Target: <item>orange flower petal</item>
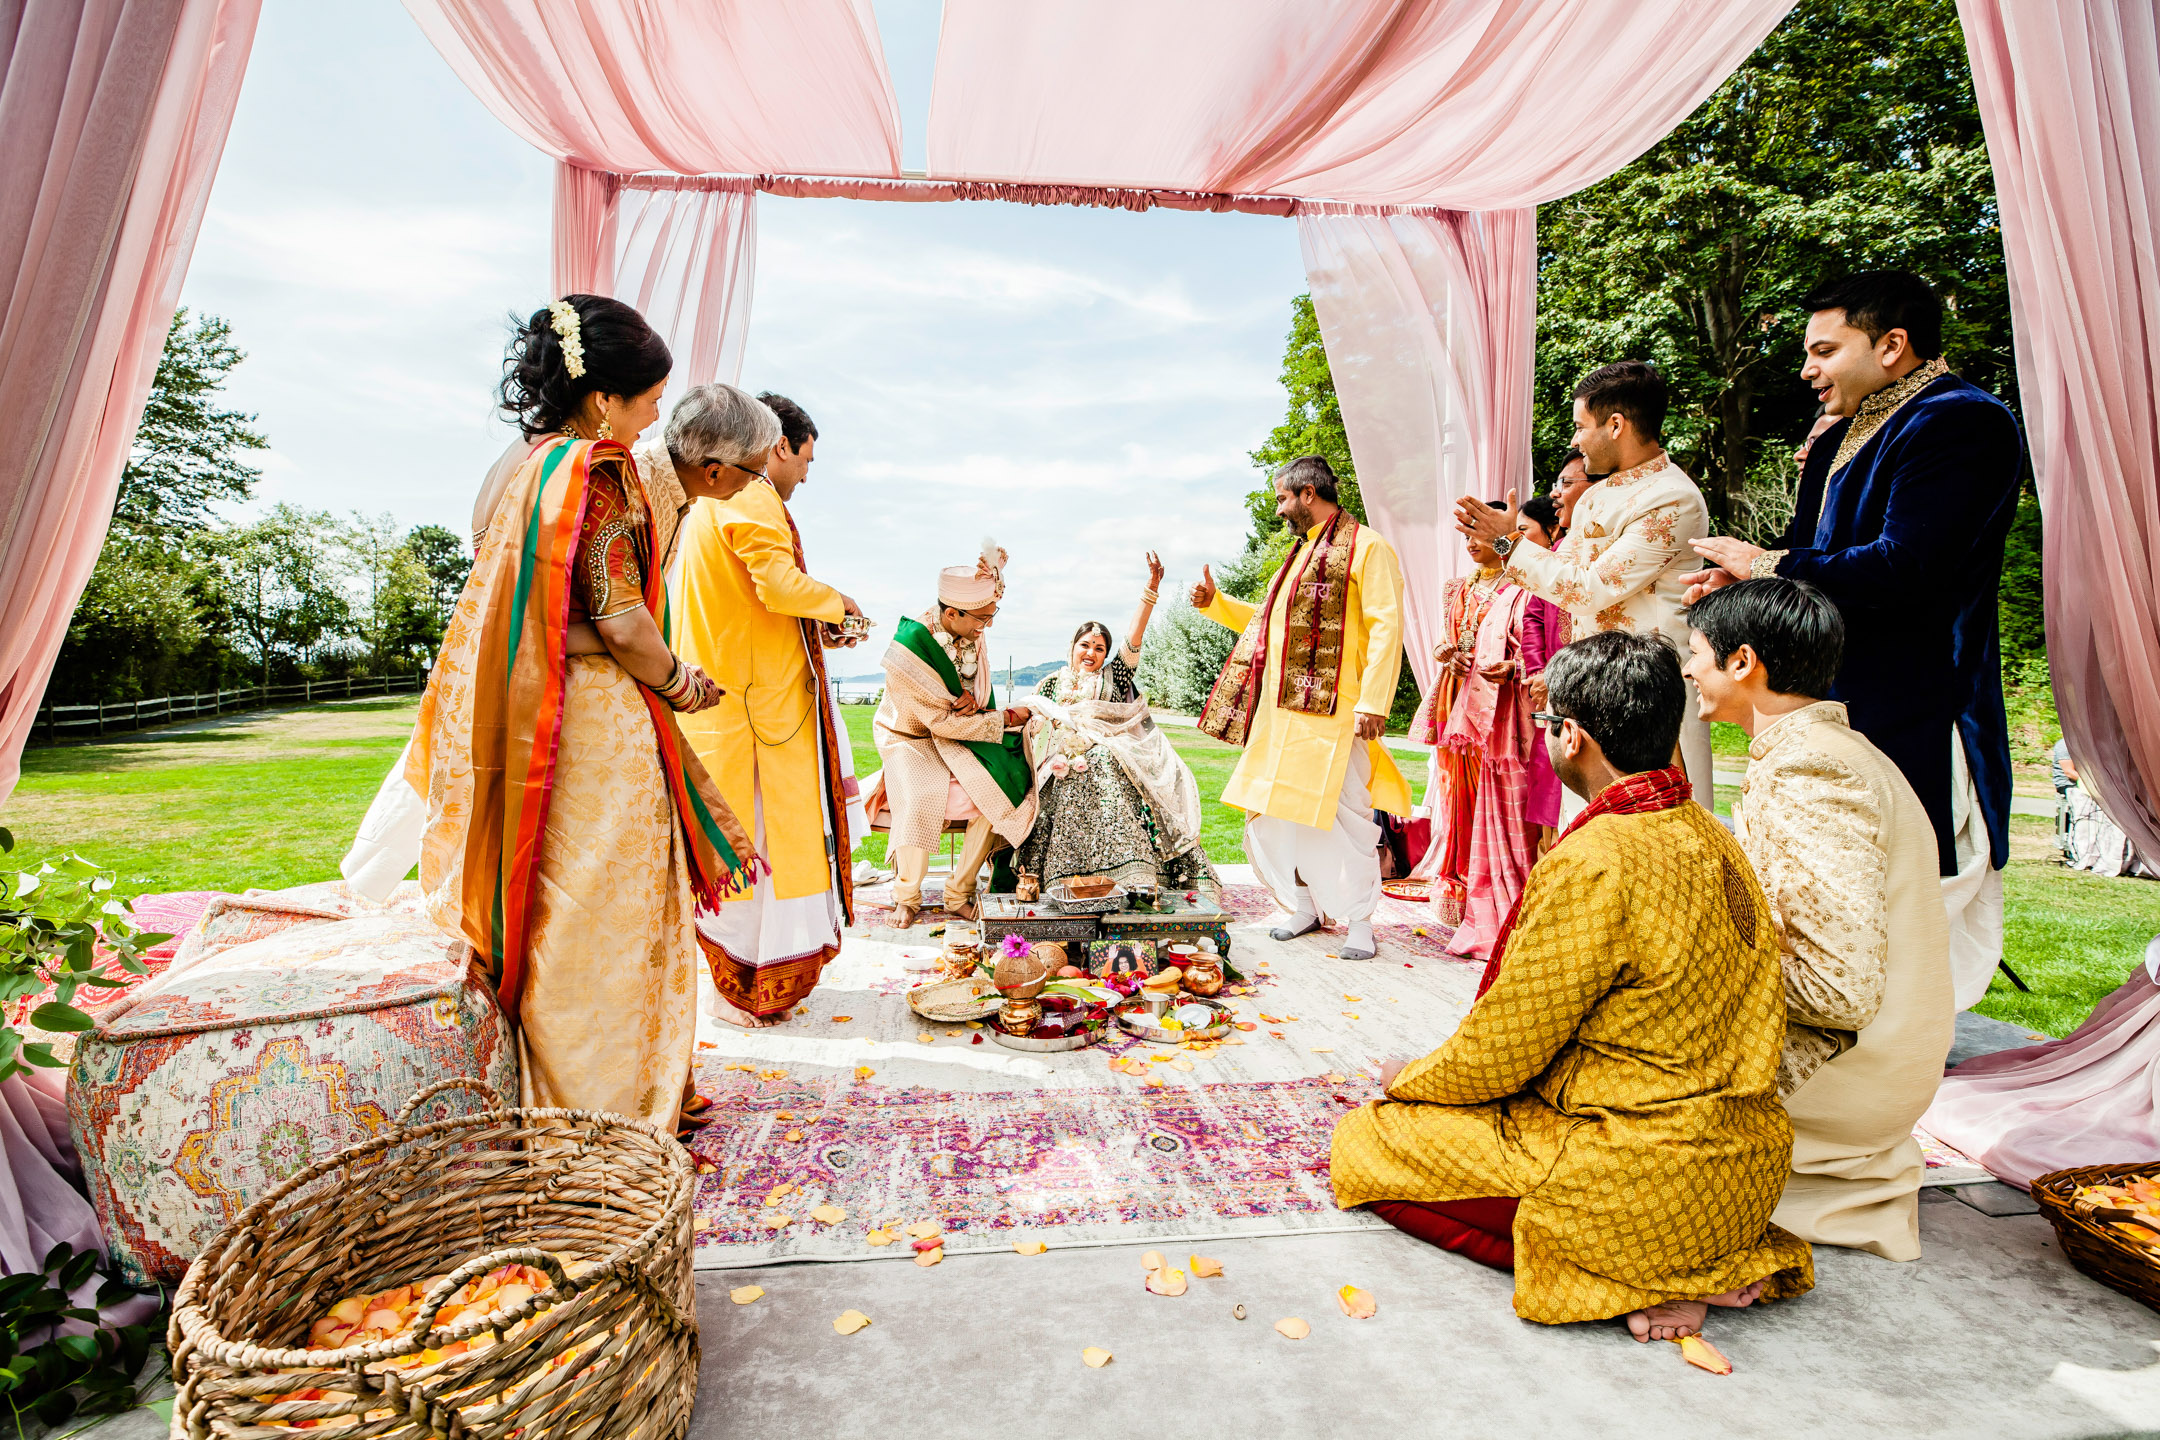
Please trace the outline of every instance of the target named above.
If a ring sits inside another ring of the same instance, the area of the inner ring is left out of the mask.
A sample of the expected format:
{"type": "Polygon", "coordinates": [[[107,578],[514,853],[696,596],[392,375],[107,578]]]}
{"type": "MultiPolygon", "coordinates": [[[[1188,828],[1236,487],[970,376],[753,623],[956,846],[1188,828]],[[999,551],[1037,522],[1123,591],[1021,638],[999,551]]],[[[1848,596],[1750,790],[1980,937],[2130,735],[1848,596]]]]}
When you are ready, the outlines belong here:
{"type": "Polygon", "coordinates": [[[942,1261],[943,1253],[941,1247],[918,1253],[915,1257],[915,1264],[925,1268],[937,1265],[942,1261]]]}
{"type": "Polygon", "coordinates": [[[844,1312],[831,1323],[838,1334],[851,1335],[871,1324],[871,1319],[859,1311],[851,1309],[844,1312]]]}
{"type": "Polygon", "coordinates": [[[1153,1294],[1173,1298],[1186,1294],[1188,1284],[1185,1272],[1177,1269],[1159,1269],[1149,1272],[1144,1281],[1145,1288],[1153,1294]]]}
{"type": "Polygon", "coordinates": [[[738,1306],[747,1305],[762,1297],[766,1292],[759,1286],[752,1285],[733,1289],[729,1293],[730,1300],[738,1306]]]}
{"type": "Polygon", "coordinates": [[[1083,1363],[1092,1368],[1101,1368],[1113,1359],[1112,1352],[1096,1347],[1085,1347],[1082,1352],[1083,1363]]]}
{"type": "Polygon", "coordinates": [[[1353,1285],[1343,1285],[1337,1292],[1338,1305],[1346,1316],[1355,1319],[1372,1318],[1376,1313],[1376,1302],[1370,1292],[1353,1285]]]}
{"type": "Polygon", "coordinates": [[[1300,1318],[1290,1317],[1277,1321],[1274,1327],[1277,1332],[1292,1340],[1300,1340],[1310,1335],[1310,1325],[1300,1318]]]}
{"type": "Polygon", "coordinates": [[[1678,1342],[1682,1356],[1689,1363],[1712,1373],[1723,1375],[1732,1373],[1733,1367],[1730,1361],[1712,1344],[1700,1335],[1683,1336],[1678,1342]]]}
{"type": "Polygon", "coordinates": [[[1222,1262],[1195,1254],[1189,1256],[1189,1266],[1194,1278],[1210,1278],[1219,1276],[1223,1273],[1222,1262]]]}

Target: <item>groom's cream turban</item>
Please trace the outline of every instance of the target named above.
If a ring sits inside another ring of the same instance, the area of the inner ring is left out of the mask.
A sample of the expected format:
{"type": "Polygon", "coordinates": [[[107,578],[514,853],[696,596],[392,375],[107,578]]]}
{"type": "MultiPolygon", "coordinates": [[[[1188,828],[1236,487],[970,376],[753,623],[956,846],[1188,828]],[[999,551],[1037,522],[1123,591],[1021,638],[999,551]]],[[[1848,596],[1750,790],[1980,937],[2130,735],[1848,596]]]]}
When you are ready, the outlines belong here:
{"type": "Polygon", "coordinates": [[[973,564],[942,569],[939,574],[938,599],[941,604],[962,610],[972,610],[1002,598],[1004,591],[1002,571],[1008,559],[1007,552],[997,547],[993,539],[985,536],[981,554],[973,564]]]}

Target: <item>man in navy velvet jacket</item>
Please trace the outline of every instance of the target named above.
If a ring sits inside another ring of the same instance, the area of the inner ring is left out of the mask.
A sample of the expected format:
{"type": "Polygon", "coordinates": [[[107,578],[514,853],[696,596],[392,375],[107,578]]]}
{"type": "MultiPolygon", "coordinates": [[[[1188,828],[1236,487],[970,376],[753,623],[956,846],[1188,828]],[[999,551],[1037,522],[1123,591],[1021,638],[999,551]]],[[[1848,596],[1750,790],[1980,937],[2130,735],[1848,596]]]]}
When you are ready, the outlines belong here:
{"type": "Polygon", "coordinates": [[[1832,597],[1844,616],[1849,643],[1830,698],[1846,703],[1851,724],[1898,764],[1933,820],[1952,935],[1953,980],[1960,1009],[1980,999],[2002,954],[2001,869],[2007,861],[2011,774],[1998,649],[1997,594],[2006,535],[2017,503],[2023,444],[2014,416],[1997,398],[1951,374],[1941,358],[1941,301],[1921,279],[1905,271],[1860,272],[1820,287],[1803,302],[1810,312],[1802,377],[1839,421],[1809,448],[1793,520],[1774,550],[1720,537],[1694,543],[1707,562],[1698,590],[1770,573],[1807,581],[1832,597]]]}

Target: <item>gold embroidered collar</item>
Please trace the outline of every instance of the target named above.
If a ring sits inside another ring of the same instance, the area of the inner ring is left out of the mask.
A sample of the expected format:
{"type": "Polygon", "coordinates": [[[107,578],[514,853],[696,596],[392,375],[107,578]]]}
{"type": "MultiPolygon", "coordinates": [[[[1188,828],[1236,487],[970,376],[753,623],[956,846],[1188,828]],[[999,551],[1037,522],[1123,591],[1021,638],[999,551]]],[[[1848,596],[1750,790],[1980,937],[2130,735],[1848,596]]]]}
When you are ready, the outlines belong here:
{"type": "Polygon", "coordinates": [[[1810,724],[1825,723],[1848,729],[1850,724],[1847,707],[1843,702],[1818,701],[1779,717],[1763,728],[1751,741],[1748,750],[1750,762],[1762,759],[1786,738],[1798,734],[1810,724]]]}
{"type": "Polygon", "coordinates": [[[1639,465],[1608,475],[1597,483],[1601,486],[1616,489],[1634,481],[1662,471],[1670,467],[1670,456],[1662,451],[1656,457],[1639,465]]]}
{"type": "Polygon", "coordinates": [[[1934,381],[1950,373],[1945,358],[1937,357],[1864,399],[1837,450],[1828,473],[1833,477],[1841,470],[1896,411],[1934,381]]]}

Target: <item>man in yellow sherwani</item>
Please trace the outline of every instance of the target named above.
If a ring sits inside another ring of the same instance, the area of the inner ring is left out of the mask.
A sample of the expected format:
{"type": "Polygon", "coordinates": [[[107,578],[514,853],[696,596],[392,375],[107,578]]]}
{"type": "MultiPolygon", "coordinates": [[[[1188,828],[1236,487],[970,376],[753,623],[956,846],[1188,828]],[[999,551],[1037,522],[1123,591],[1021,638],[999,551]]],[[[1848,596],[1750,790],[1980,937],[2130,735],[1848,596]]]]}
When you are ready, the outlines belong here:
{"type": "Polygon", "coordinates": [[[666,430],[674,463],[696,466],[748,406],[768,447],[728,466],[742,483],[732,494],[693,506],[684,528],[669,612],[678,652],[704,668],[725,693],[717,706],[686,718],[682,732],[736,813],[752,821],[757,851],[771,866],[754,889],[698,916],[698,932],[721,1002],[719,1017],[747,1027],[776,1023],[815,986],[823,967],[840,950],[840,929],[851,920],[851,851],[839,759],[840,738],[826,682],[824,647],[843,642],[837,626],[860,609],[839,590],[806,574],[800,539],[785,503],[806,477],[815,431],[806,414],[781,396],[769,406],[730,385],[697,386],[675,407],[666,430]]]}
{"type": "Polygon", "coordinates": [[[1191,603],[1206,616],[1241,634],[1202,712],[1200,729],[1245,750],[1221,798],[1246,813],[1245,848],[1250,863],[1288,917],[1271,931],[1275,940],[1290,940],[1320,927],[1323,915],[1349,926],[1341,957],[1370,960],[1376,952],[1370,920],[1380,898],[1379,837],[1372,810],[1405,816],[1411,809],[1409,787],[1380,742],[1393,701],[1402,657],[1402,576],[1396,552],[1380,535],[1338,508],[1336,477],[1323,457],[1306,455],[1285,464],[1272,477],[1277,513],[1298,537],[1258,607],[1220,592],[1208,571],[1192,590],[1191,603]]]}
{"type": "Polygon", "coordinates": [[[1340,1206],[1366,1205],[1405,1231],[1516,1273],[1514,1309],[1522,1318],[1554,1324],[1625,1316],[1638,1340],[1695,1334],[1710,1307],[1801,1294],[1814,1283],[1808,1245],[1770,1223],[1785,1181],[1793,1135],[1776,1091],[1786,1011],[1772,915],[1743,852],[1714,816],[1692,801],[1686,773],[1669,763],[1687,698],[1679,663],[1666,639],[1612,630],[1570,644],[1548,666],[1548,750],[1561,780],[1593,803],[1535,868],[1487,967],[1483,992],[1456,1033],[1425,1059],[1382,1068],[1386,1097],[1346,1116],[1334,1134],[1331,1175],[1340,1206]]]}
{"type": "Polygon", "coordinates": [[[1768,575],[1701,595],[1689,611],[1692,678],[1705,720],[1736,723],[1752,738],[1741,804],[1734,806],[1739,838],[1771,903],[1784,972],[1788,1026],[1780,1088],[1795,1133],[1791,1167],[1775,1220],[1808,1242],[1858,1248],[1898,1261],[1919,1259],[1918,1196],[1926,1165],[1912,1130],[1934,1100],[1956,1021],[1949,923],[1940,885],[1937,834],[1912,785],[1890,757],[1852,727],[1844,704],[1826,700],[1845,649],[1845,621],[1827,596],[1804,582],[1768,575]]]}

